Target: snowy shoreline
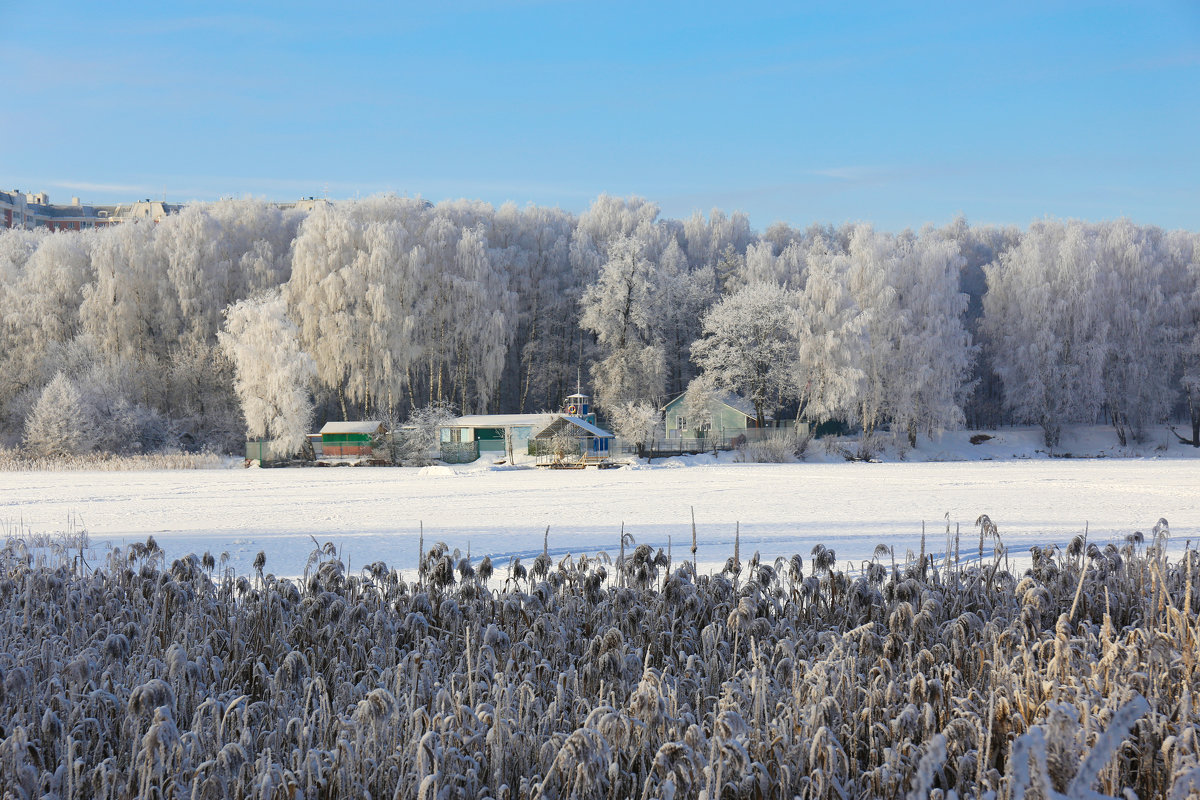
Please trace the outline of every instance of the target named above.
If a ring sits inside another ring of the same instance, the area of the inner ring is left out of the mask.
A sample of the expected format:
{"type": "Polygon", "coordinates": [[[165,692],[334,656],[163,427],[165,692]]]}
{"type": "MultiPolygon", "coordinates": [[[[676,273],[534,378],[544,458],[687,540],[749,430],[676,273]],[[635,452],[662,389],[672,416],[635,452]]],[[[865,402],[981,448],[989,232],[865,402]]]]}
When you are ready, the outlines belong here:
{"type": "Polygon", "coordinates": [[[38,533],[65,530],[70,519],[89,532],[93,548],[123,547],[153,535],[172,560],[188,553],[229,553],[232,568],[246,573],[258,552],[266,552],[266,570],[280,576],[300,575],[314,540],[339,545],[351,570],[381,560],[400,570],[414,569],[422,528],[426,546],[441,540],[476,559],[491,555],[500,574],[511,556],[528,559],[541,553],[547,526],[551,556],[617,553],[622,525],[638,542],[673,550],[675,562],[690,556],[692,512],[696,520],[700,572],[719,568],[732,553],[737,529],[744,560],[757,550],[764,561],[797,553],[806,556],[817,543],[835,549],[839,564],[867,559],[878,543],[890,544],[900,554],[919,550],[923,522],[929,552],[946,551],[946,528],[960,532],[964,556],[977,549],[976,517],[986,513],[999,525],[1002,542],[1014,555],[1035,544],[1064,544],[1087,526],[1090,540],[1103,544],[1168,519],[1173,533],[1172,550],[1200,537],[1200,458],[1171,457],[1191,448],[1174,447],[1159,458],[1051,458],[1015,449],[1011,431],[981,446],[938,444],[942,458],[917,461],[931,453],[911,450],[906,462],[865,463],[827,460],[790,464],[738,464],[707,455],[669,458],[616,470],[545,471],[484,464],[416,469],[233,469],[139,472],[0,472],[0,527],[38,533]],[[1011,450],[1008,459],[959,461],[964,448],[1011,450]]]}

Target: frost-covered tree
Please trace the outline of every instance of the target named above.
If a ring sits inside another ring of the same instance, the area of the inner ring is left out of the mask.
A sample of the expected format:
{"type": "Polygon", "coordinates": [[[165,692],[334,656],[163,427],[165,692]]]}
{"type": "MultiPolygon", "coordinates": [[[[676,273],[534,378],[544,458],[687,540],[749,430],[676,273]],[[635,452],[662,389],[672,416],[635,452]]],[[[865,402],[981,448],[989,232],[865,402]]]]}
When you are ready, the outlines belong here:
{"type": "Polygon", "coordinates": [[[456,391],[455,395],[464,409],[488,410],[499,384],[509,344],[512,339],[516,300],[515,295],[509,291],[507,274],[494,268],[487,255],[483,231],[470,229],[462,232],[456,248],[455,270],[452,274],[453,341],[456,391]]]}
{"type": "Polygon", "coordinates": [[[1190,330],[1184,309],[1193,285],[1186,279],[1190,234],[1172,234],[1122,221],[1096,223],[1046,221],[1035,225],[987,271],[989,290],[983,302],[986,314],[982,327],[997,375],[1003,379],[1007,407],[1018,421],[1039,423],[1045,428],[1047,444],[1053,447],[1064,424],[1096,422],[1102,411],[1124,445],[1130,436],[1140,441],[1148,425],[1166,420],[1176,402],[1178,366],[1190,330]]]}
{"type": "Polygon", "coordinates": [[[1015,226],[970,226],[964,216],[959,216],[946,227],[922,230],[922,239],[931,236],[955,242],[964,261],[959,278],[959,290],[969,298],[963,323],[977,348],[970,379],[967,384],[971,387],[963,408],[966,424],[973,428],[996,427],[1006,420],[1003,402],[1003,384],[993,368],[993,343],[982,328],[983,312],[983,299],[987,291],[986,266],[998,260],[1001,254],[1019,242],[1021,234],[1015,226]]]}
{"type": "Polygon", "coordinates": [[[284,212],[273,204],[247,199],[228,199],[209,204],[189,204],[177,214],[168,216],[155,226],[155,237],[164,260],[169,286],[164,301],[177,317],[175,335],[186,341],[212,345],[222,324],[222,312],[226,307],[256,291],[272,288],[286,280],[290,271],[289,249],[299,219],[295,212],[284,212]]]}
{"type": "MultiPolygon", "coordinates": [[[[612,264],[619,256],[632,258],[636,262],[645,262],[650,273],[655,271],[661,254],[672,236],[667,227],[658,219],[659,209],[657,205],[639,197],[619,198],[602,193],[577,220],[571,238],[569,258],[572,273],[570,282],[577,290],[578,323],[570,357],[574,363],[568,374],[567,386],[574,385],[577,369],[585,369],[595,376],[597,368],[611,370],[620,364],[610,361],[602,366],[596,362],[611,358],[611,348],[598,341],[595,326],[584,321],[590,302],[583,296],[603,280],[603,272],[612,272],[612,264]]],[[[653,369],[656,354],[646,352],[626,353],[625,362],[641,362],[644,367],[653,369]]],[[[603,394],[596,390],[598,402],[603,406],[603,394]]],[[[664,363],[661,369],[665,374],[665,351],[660,354],[664,363]]]]}
{"type": "Polygon", "coordinates": [[[974,351],[963,321],[969,298],[958,289],[963,260],[956,243],[932,234],[914,238],[910,236],[888,237],[892,247],[886,279],[894,294],[895,307],[891,315],[891,346],[886,348],[886,365],[882,377],[885,395],[886,418],[895,436],[905,436],[910,446],[916,446],[917,435],[935,436],[948,429],[960,428],[964,422],[963,404],[974,351]]]}
{"type": "Polygon", "coordinates": [[[682,223],[688,261],[697,268],[709,266],[713,268],[717,288],[728,290],[726,284],[743,270],[747,248],[754,241],[754,234],[750,226],[748,218],[742,211],[727,215],[719,209],[712,209],[707,220],[698,211],[682,223]]]}
{"type": "Polygon", "coordinates": [[[65,374],[59,373],[46,386],[25,423],[24,440],[26,448],[34,454],[49,458],[55,458],[81,454],[91,449],[88,409],[79,391],[65,374]]]}
{"type": "Polygon", "coordinates": [[[796,291],[803,287],[807,257],[806,240],[800,239],[789,240],[777,254],[775,242],[764,239],[747,247],[741,270],[727,281],[726,290],[730,291],[752,283],[774,283],[796,291]]]}
{"type": "Polygon", "coordinates": [[[690,381],[685,392],[684,403],[684,414],[689,426],[693,430],[702,431],[710,428],[713,418],[713,411],[720,395],[720,391],[715,384],[712,376],[708,374],[701,374],[690,381]]]}
{"type": "MultiPolygon", "coordinates": [[[[151,453],[176,448],[185,443],[190,449],[211,444],[214,448],[225,451],[232,446],[227,437],[220,439],[216,437],[181,442],[186,434],[194,434],[195,428],[183,431],[174,414],[169,415],[139,400],[136,388],[146,381],[139,364],[127,359],[99,359],[83,367],[73,381],[79,389],[89,408],[95,449],[115,453],[151,453]]],[[[241,440],[243,433],[240,429],[240,414],[235,405],[231,419],[227,416],[221,420],[223,430],[237,426],[236,437],[241,440]]],[[[86,345],[86,341],[77,341],[73,346],[86,345]]]]}
{"type": "Polygon", "coordinates": [[[853,414],[858,388],[863,378],[859,356],[863,321],[849,292],[847,272],[851,263],[846,255],[821,248],[809,254],[805,286],[796,296],[796,310],[793,319],[794,334],[797,345],[797,355],[794,365],[799,398],[798,417],[818,424],[835,419],[847,419],[853,414]]]}
{"type": "Polygon", "coordinates": [[[1182,375],[1180,382],[1184,392],[1191,428],[1191,440],[1181,437],[1181,441],[1194,447],[1200,447],[1200,344],[1199,337],[1194,337],[1188,344],[1184,353],[1185,363],[1185,370],[1182,375]]]}
{"type": "Polygon", "coordinates": [[[1184,285],[1180,293],[1181,317],[1180,368],[1180,385],[1183,391],[1191,428],[1191,439],[1179,438],[1185,443],[1200,448],[1200,236],[1180,231],[1169,235],[1169,249],[1173,263],[1183,266],[1179,269],[1184,285]]]}
{"type": "MultiPolygon", "coordinates": [[[[962,321],[968,298],[958,290],[962,260],[956,243],[938,235],[886,234],[862,225],[830,236],[820,230],[804,241],[809,248],[802,289],[796,291],[798,351],[796,366],[800,415],[817,423],[838,417],[861,425],[865,442],[884,425],[915,446],[917,434],[932,435],[963,423],[962,404],[974,350],[962,321]]],[[[795,239],[787,248],[802,247],[795,239]]]]}
{"type": "MultiPolygon", "coordinates": [[[[432,263],[406,223],[427,213],[420,200],[384,197],[333,206],[318,206],[304,222],[294,243],[291,275],[284,292],[290,315],[298,324],[301,347],[313,357],[320,382],[335,394],[343,417],[350,417],[347,403],[357,404],[366,414],[394,405],[422,351],[414,337],[417,315],[421,312],[420,295],[434,279],[433,267],[451,264],[451,257],[432,263]]],[[[445,338],[445,331],[435,327],[427,333],[445,338]]],[[[443,246],[453,252],[453,240],[443,246]]]]}
{"type": "Polygon", "coordinates": [[[1064,424],[1095,422],[1104,402],[1103,370],[1107,354],[1108,323],[1107,310],[1096,303],[1100,269],[1095,238],[1084,223],[1036,222],[1017,244],[986,270],[989,290],[984,300],[985,316],[983,329],[994,345],[994,368],[1004,383],[1006,407],[1018,422],[1041,425],[1047,447],[1057,447],[1064,424]]]}
{"type": "Polygon", "coordinates": [[[162,372],[163,384],[157,408],[168,409],[184,449],[214,449],[225,451],[239,447],[243,442],[238,398],[232,389],[234,382],[233,366],[215,340],[211,345],[186,338],[169,352],[162,372]]]}
{"type": "Polygon", "coordinates": [[[150,361],[165,354],[173,340],[162,334],[176,329],[178,316],[169,310],[164,298],[169,291],[167,277],[161,266],[154,226],[140,222],[107,227],[94,233],[91,258],[96,280],[87,287],[80,309],[81,325],[107,356],[119,356],[150,361]]]}
{"type": "Polygon", "coordinates": [[[632,401],[653,402],[662,395],[665,373],[664,350],[656,335],[657,276],[654,264],[643,255],[643,242],[626,236],[612,244],[608,261],[604,265],[596,282],[587,288],[581,301],[582,311],[581,326],[595,334],[601,357],[592,367],[591,373],[598,405],[612,411],[622,404],[632,401]]]}
{"type": "Polygon", "coordinates": [[[714,270],[712,266],[690,269],[686,256],[676,240],[672,239],[658,260],[658,309],[656,314],[659,337],[664,347],[666,374],[666,394],[672,395],[682,391],[695,374],[695,367],[691,359],[691,343],[702,335],[701,322],[704,314],[716,298],[714,287],[714,270]]]}
{"type": "Polygon", "coordinates": [[[1128,223],[1037,223],[1024,235],[1014,228],[971,227],[962,217],[942,228],[890,236],[854,225],[772,226],[759,238],[741,213],[666,219],[646,199],[601,196],[579,217],[554,209],[378,197],[347,203],[318,203],[311,214],[248,199],[194,204],[156,224],[138,223],[75,233],[0,231],[0,439],[15,443],[45,384],[62,370],[95,409],[100,447],[228,446],[238,438],[231,366],[215,344],[224,309],[252,294],[283,285],[291,317],[320,374],[315,398],[318,414],[396,418],[439,398],[473,410],[517,411],[554,406],[586,370],[597,383],[598,406],[682,391],[697,373],[689,345],[701,337],[701,319],[716,300],[758,283],[776,284],[795,294],[796,380],[800,416],[815,422],[835,417],[912,438],[962,423],[1036,422],[1054,439],[1062,425],[1108,419],[1124,441],[1200,399],[1195,356],[1189,355],[1194,329],[1194,235],[1128,223]],[[634,267],[629,315],[614,303],[621,264],[634,267]],[[958,291],[950,284],[957,246],[958,291]],[[963,373],[974,352],[974,372],[963,373]]]}
{"type": "Polygon", "coordinates": [[[773,283],[756,283],[748,285],[720,301],[705,314],[702,327],[703,337],[692,345],[693,358],[715,385],[745,396],[754,406],[758,427],[765,427],[765,412],[796,396],[797,339],[794,325],[795,299],[793,293],[773,283]]]}
{"type": "Polygon", "coordinates": [[[639,243],[642,257],[654,256],[665,247],[667,233],[658,220],[659,206],[640,197],[619,198],[602,193],[577,220],[570,247],[570,257],[572,268],[578,271],[586,286],[595,280],[604,266],[612,258],[611,247],[624,240],[634,239],[639,243]]]}
{"type": "Polygon", "coordinates": [[[427,368],[427,400],[450,400],[465,409],[483,411],[493,404],[513,332],[515,317],[515,297],[508,289],[508,273],[499,267],[505,263],[506,254],[496,249],[497,260],[493,264],[492,251],[487,245],[487,228],[491,225],[490,206],[471,204],[450,204],[430,209],[423,229],[411,231],[419,243],[410,250],[410,293],[416,297],[416,314],[422,328],[419,346],[427,368]]]}
{"type": "Polygon", "coordinates": [[[579,307],[577,302],[584,286],[576,286],[569,256],[573,218],[562,210],[533,206],[521,210],[509,202],[496,211],[495,223],[489,233],[490,258],[502,258],[508,273],[508,285],[515,297],[515,322],[512,326],[513,338],[502,380],[502,406],[522,412],[555,404],[575,378],[576,370],[579,307]]]}
{"type": "Polygon", "coordinates": [[[85,288],[93,277],[87,235],[79,232],[63,231],[45,238],[28,260],[21,280],[20,326],[25,335],[25,347],[30,351],[27,356],[36,358],[46,353],[50,346],[70,340],[78,333],[80,308],[85,288]]]}
{"type": "Polygon", "coordinates": [[[0,394],[0,401],[31,389],[40,389],[62,368],[60,353],[63,347],[79,333],[80,306],[85,287],[91,280],[89,236],[78,232],[60,232],[36,239],[24,239],[28,243],[37,242],[19,272],[12,272],[12,285],[0,284],[0,296],[4,305],[0,315],[8,334],[0,336],[6,346],[0,347],[0,367],[5,377],[0,394]]]}
{"type": "Polygon", "coordinates": [[[647,448],[659,435],[662,422],[662,415],[659,409],[653,404],[641,401],[624,401],[609,410],[608,415],[615,435],[635,445],[639,457],[645,457],[647,448]]]}
{"type": "Polygon", "coordinates": [[[1122,446],[1130,438],[1143,442],[1148,425],[1165,422],[1175,403],[1176,369],[1182,350],[1181,314],[1183,309],[1183,286],[1178,279],[1186,273],[1186,263],[1174,263],[1161,229],[1135,226],[1128,219],[1100,224],[1092,230],[1097,242],[1099,272],[1093,304],[1105,310],[1107,331],[1103,377],[1105,410],[1122,446]]]}
{"type": "Polygon", "coordinates": [[[851,238],[845,275],[859,322],[859,336],[853,350],[862,379],[856,387],[851,418],[862,427],[864,446],[879,427],[885,423],[889,414],[891,371],[896,367],[894,353],[901,333],[907,326],[906,312],[900,305],[897,291],[892,282],[894,243],[888,236],[863,225],[856,228],[851,238]]]}
{"type": "Polygon", "coordinates": [[[732,276],[726,286],[727,290],[735,290],[751,284],[773,283],[781,286],[786,285],[786,276],[779,271],[779,259],[775,256],[773,244],[768,241],[761,241],[748,246],[741,269],[737,275],[732,276]]]}
{"type": "Polygon", "coordinates": [[[286,302],[278,290],[235,303],[226,313],[225,329],[219,334],[220,344],[233,363],[235,370],[234,388],[240,401],[248,435],[253,438],[269,438],[274,455],[285,456],[298,452],[304,443],[312,416],[311,385],[316,375],[316,366],[299,345],[297,328],[287,317],[286,302]]]}
{"type": "Polygon", "coordinates": [[[422,466],[431,463],[430,453],[438,446],[441,429],[456,417],[455,408],[445,401],[431,403],[413,411],[399,431],[398,441],[399,445],[398,459],[403,466],[422,466]]]}

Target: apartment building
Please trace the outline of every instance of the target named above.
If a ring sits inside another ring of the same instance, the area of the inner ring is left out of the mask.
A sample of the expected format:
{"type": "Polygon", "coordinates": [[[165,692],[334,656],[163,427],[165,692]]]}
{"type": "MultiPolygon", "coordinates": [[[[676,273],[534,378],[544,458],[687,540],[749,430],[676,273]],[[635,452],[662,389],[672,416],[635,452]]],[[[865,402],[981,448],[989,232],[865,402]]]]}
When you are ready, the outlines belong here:
{"type": "Polygon", "coordinates": [[[45,228],[51,231],[88,229],[131,220],[150,220],[156,222],[170,214],[176,213],[182,208],[182,204],[173,204],[148,199],[130,204],[99,206],[83,205],[78,197],[73,197],[69,205],[51,204],[47,192],[25,193],[18,190],[0,191],[0,228],[21,228],[28,229],[45,228]]]}

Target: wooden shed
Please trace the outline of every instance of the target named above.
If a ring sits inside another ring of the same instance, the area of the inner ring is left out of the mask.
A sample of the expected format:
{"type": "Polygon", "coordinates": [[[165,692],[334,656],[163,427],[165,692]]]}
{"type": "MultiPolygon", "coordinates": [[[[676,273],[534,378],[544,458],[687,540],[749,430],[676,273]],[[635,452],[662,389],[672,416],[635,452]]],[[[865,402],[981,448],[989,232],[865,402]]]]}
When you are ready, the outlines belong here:
{"type": "Polygon", "coordinates": [[[380,421],[338,421],[325,423],[320,432],[322,459],[357,459],[370,458],[375,447],[381,444],[387,433],[386,424],[380,421]]]}

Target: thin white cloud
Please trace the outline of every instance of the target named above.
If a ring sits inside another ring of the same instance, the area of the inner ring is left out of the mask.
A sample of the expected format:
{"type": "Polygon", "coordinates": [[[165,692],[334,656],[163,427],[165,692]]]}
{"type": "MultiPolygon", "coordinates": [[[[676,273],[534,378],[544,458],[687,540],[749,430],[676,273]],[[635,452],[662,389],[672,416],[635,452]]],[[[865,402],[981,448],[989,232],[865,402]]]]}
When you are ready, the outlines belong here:
{"type": "Polygon", "coordinates": [[[144,193],[154,190],[150,187],[141,185],[62,181],[45,181],[46,185],[53,187],[88,192],[111,192],[144,193]]]}

